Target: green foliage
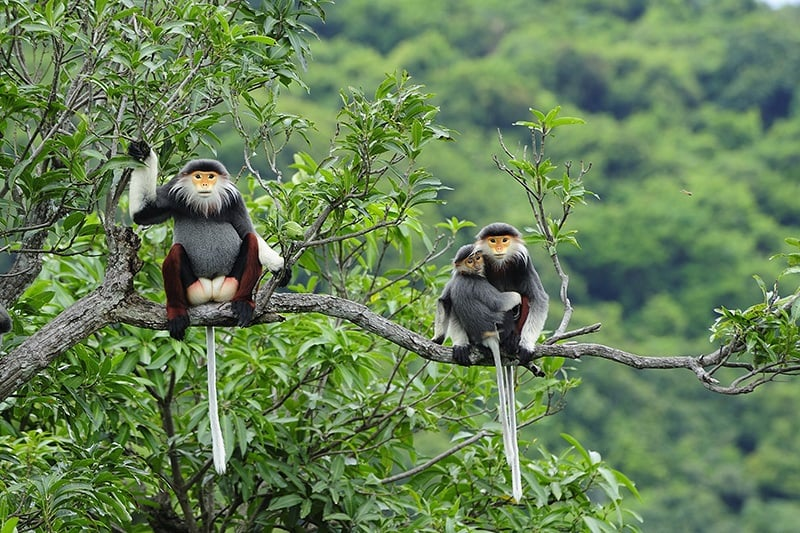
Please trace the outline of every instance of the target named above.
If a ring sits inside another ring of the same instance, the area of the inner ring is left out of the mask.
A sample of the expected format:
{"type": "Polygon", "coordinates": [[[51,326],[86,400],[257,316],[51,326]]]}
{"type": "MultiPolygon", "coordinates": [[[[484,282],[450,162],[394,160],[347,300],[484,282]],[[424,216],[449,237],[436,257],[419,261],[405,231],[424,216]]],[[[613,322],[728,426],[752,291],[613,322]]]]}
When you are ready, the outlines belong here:
{"type": "MultiPolygon", "coordinates": [[[[774,12],[756,2],[648,2],[412,1],[400,3],[342,0],[325,15],[322,2],[122,2],[6,1],[0,11],[0,47],[6,60],[0,82],[0,249],[39,248],[79,257],[47,256],[44,272],[14,305],[15,331],[4,339],[8,351],[101,282],[103,228],[116,220],[125,142],[142,135],[158,147],[166,174],[195,152],[217,150],[225,161],[244,158],[241,186],[258,226],[277,238],[285,256],[298,258],[295,292],[330,291],[360,302],[415,331],[429,331],[435,291],[448,275],[431,264],[443,247],[425,222],[431,220],[451,239],[466,227],[500,219],[531,227],[529,209],[545,197],[531,242],[575,244],[578,229],[582,250],[560,246],[581,324],[602,319],[603,330],[594,340],[654,353],[703,352],[712,308],[720,309],[712,338],[723,345],[741,342],[750,350],[736,364],[752,365],[755,380],[763,369],[794,369],[797,353],[797,294],[781,297],[771,283],[781,270],[763,263],[783,235],[796,233],[798,196],[796,7],[774,12]],[[557,105],[587,118],[588,127],[563,129],[539,161],[535,155],[560,115],[557,105]],[[499,127],[507,147],[531,144],[521,155],[507,149],[508,168],[519,177],[519,190],[491,162],[499,127]],[[562,221],[591,194],[580,180],[592,162],[592,187],[605,201],[565,226],[562,221]],[[35,220],[51,221],[41,241],[23,245],[35,220]],[[530,107],[553,110],[508,129],[530,107]],[[458,143],[432,143],[452,136],[437,120],[459,129],[458,143]],[[289,85],[309,93],[303,99],[278,92],[289,85]],[[587,161],[564,172],[554,161],[587,161]],[[410,82],[408,70],[438,97],[410,82]],[[742,284],[757,271],[755,291],[742,284]],[[267,183],[263,172],[277,175],[281,183],[267,183]],[[311,42],[314,32],[336,39],[311,42]]],[[[148,529],[154,517],[195,528],[451,531],[635,529],[638,519],[619,495],[638,492],[610,463],[635,473],[647,529],[778,531],[796,525],[796,425],[785,413],[798,394],[787,386],[745,402],[713,399],[677,376],[642,374],[589,362],[545,361],[548,378],[520,383],[520,419],[541,421],[525,428],[524,477],[531,498],[518,506],[503,498],[508,488],[493,413],[494,392],[488,372],[426,363],[338,319],[297,315],[280,324],[217,333],[221,340],[220,394],[231,473],[220,479],[211,474],[201,334],[192,330],[187,345],[124,324],[106,328],[79,345],[0,408],[0,530],[148,529]],[[571,401],[559,418],[545,416],[560,407],[568,390],[571,401]],[[571,449],[553,455],[566,431],[571,449]],[[609,463],[577,442],[590,442],[609,463]],[[443,451],[452,453],[411,474],[443,451]],[[568,378],[579,370],[584,386],[568,378]]],[[[166,226],[142,231],[144,265],[135,286],[148,299],[163,302],[158,262],[171,242],[166,226]]],[[[789,271],[798,269],[797,242],[789,240],[789,271]]]]}
{"type": "Polygon", "coordinates": [[[571,173],[571,163],[566,164],[566,170],[560,177],[552,177],[557,167],[545,154],[545,142],[556,128],[569,125],[584,124],[583,119],[572,117],[559,117],[560,107],[555,107],[546,114],[534,109],[530,110],[536,121],[519,121],[514,124],[527,128],[531,134],[531,155],[524,154],[521,159],[513,157],[508,161],[515,171],[498,163],[526,192],[538,225],[538,231],[535,235],[534,242],[544,242],[552,256],[560,243],[567,243],[578,246],[574,230],[565,230],[566,220],[576,206],[584,204],[586,195],[597,196],[584,188],[582,178],[590,168],[582,166],[577,177],[571,173]],[[548,198],[556,200],[559,213],[557,218],[552,217],[545,208],[545,202],[548,198]]]}
{"type": "MultiPolygon", "coordinates": [[[[778,292],[778,281],[770,288],[760,277],[754,276],[764,301],[743,310],[722,308],[716,310],[720,316],[711,328],[713,341],[729,345],[744,344],[745,356],[755,369],[765,372],[772,372],[782,369],[794,369],[800,357],[800,291],[782,299],[778,292]]],[[[778,255],[787,259],[788,267],[784,271],[784,275],[797,274],[800,270],[800,252],[796,251],[778,255]]],[[[800,251],[800,239],[790,238],[785,242],[800,251]]]]}
{"type": "MultiPolygon", "coordinates": [[[[113,218],[119,169],[128,163],[118,156],[121,132],[127,140],[143,136],[160,148],[161,163],[170,171],[170,158],[177,153],[181,157],[214,141],[213,126],[236,112],[242,94],[247,109],[259,119],[252,101],[256,92],[270,103],[280,85],[299,83],[294,60],[308,55],[306,35],[312,30],[298,18],[322,13],[320,0],[305,0],[298,3],[268,2],[258,9],[245,2],[232,2],[223,6],[195,1],[149,2],[141,7],[117,2],[75,2],[64,0],[36,3],[6,0],[0,6],[0,49],[8,60],[4,65],[0,94],[0,170],[7,184],[0,197],[2,250],[20,248],[27,217],[64,220],[55,236],[54,252],[74,251],[73,240],[89,231],[83,217],[97,208],[113,210],[106,215],[113,218]]],[[[292,131],[303,125],[274,113],[263,135],[292,131]]]]}
{"type": "MultiPolygon", "coordinates": [[[[184,343],[124,324],[110,325],[75,346],[0,407],[0,528],[24,530],[340,530],[469,531],[584,528],[594,531],[631,528],[638,521],[621,507],[621,488],[636,493],[632,484],[571,438],[575,452],[524,461],[525,477],[536,497],[518,503],[508,500],[507,464],[501,454],[492,373],[428,363],[351,324],[327,316],[297,314],[276,325],[217,331],[219,351],[218,387],[229,468],[225,477],[212,473],[202,331],[191,328],[184,343]]],[[[443,252],[443,240],[420,221],[421,208],[438,204],[445,187],[418,160],[439,140],[451,140],[451,132],[436,122],[438,110],[427,93],[404,73],[384,77],[371,96],[358,88],[341,93],[341,109],[324,157],[296,152],[291,179],[273,183],[262,181],[256,153],[274,170],[292,132],[306,133],[307,119],[276,110],[277,85],[300,84],[292,60],[304,63],[311,31],[299,18],[322,15],[319,2],[268,2],[258,9],[237,1],[222,6],[193,2],[132,6],[102,2],[86,7],[56,1],[41,5],[7,2],[0,44],[14,60],[31,59],[45,66],[37,79],[10,78],[2,150],[15,194],[3,196],[11,210],[6,236],[24,233],[23,214],[36,205],[49,212],[45,249],[76,253],[66,261],[52,254],[14,307],[30,318],[3,349],[11,349],[99,285],[104,277],[102,234],[113,226],[123,186],[119,169],[129,163],[116,151],[133,137],[145,136],[157,147],[166,171],[200,147],[213,147],[221,120],[230,120],[245,146],[245,166],[252,176],[239,180],[255,220],[280,242],[283,255],[296,266],[295,292],[323,291],[346,297],[417,332],[430,331],[436,290],[448,275],[429,262],[443,252]],[[87,88],[102,88],[100,100],[69,101],[70,94],[95,94],[87,88]]],[[[548,379],[523,379],[518,418],[532,422],[551,414],[576,381],[557,377],[562,361],[547,361],[548,379]]],[[[168,226],[141,229],[143,267],[134,288],[147,299],[163,301],[158,261],[171,243],[168,226]]],[[[471,223],[453,218],[441,226],[451,236],[471,223]]]]}
{"type": "MultiPolygon", "coordinates": [[[[712,310],[759,307],[745,327],[757,327],[769,307],[758,285],[746,282],[756,273],[769,288],[780,277],[780,297],[793,294],[795,276],[781,276],[781,267],[766,260],[773,253],[795,247],[782,245],[782,236],[797,234],[800,157],[798,153],[797,38],[800,9],[790,5],[775,11],[759,1],[737,0],[709,3],[678,1],[506,2],[484,1],[395,3],[341,0],[331,12],[313,52],[325,65],[312,64],[305,79],[310,86],[323,89],[293,104],[308,109],[336,94],[338,70],[343,80],[371,80],[374,73],[406,68],[436,94],[444,122],[458,131],[456,143],[432,147],[423,157],[430,172],[451,188],[426,219],[472,219],[479,225],[501,219],[533,230],[528,199],[492,162],[498,127],[516,156],[531,139],[527,128],[509,128],[531,107],[545,111],[561,104],[565,115],[582,115],[588,126],[558,130],[557,142],[547,145],[551,161],[592,162],[590,189],[604,200],[570,219],[570,230],[578,230],[581,251],[565,245],[557,249],[570,279],[570,296],[575,305],[573,324],[604,323],[592,340],[642,353],[665,354],[709,353],[720,345],[708,343],[708,328],[719,316],[712,310]]],[[[796,387],[777,384],[746,398],[714,399],[679,375],[611,368],[607,362],[575,362],[584,384],[572,393],[564,414],[537,425],[537,436],[552,448],[565,430],[602,451],[604,457],[636,479],[644,500],[638,505],[648,530],[723,531],[790,531],[793,516],[784,498],[795,498],[784,477],[774,475],[797,454],[788,435],[793,426],[784,406],[798,402],[796,387]],[[774,510],[775,522],[766,518],[774,510]]],[[[766,321],[791,330],[791,309],[766,321]]],[[[553,272],[540,268],[546,286],[554,296],[553,272]]],[[[751,364],[751,355],[734,363],[751,364]]]]}

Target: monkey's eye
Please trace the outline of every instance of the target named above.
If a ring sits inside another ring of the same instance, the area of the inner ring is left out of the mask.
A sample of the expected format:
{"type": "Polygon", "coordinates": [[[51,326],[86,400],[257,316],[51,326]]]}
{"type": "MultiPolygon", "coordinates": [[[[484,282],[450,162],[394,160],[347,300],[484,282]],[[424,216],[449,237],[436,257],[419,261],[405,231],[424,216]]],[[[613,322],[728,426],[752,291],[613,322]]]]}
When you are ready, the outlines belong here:
{"type": "Polygon", "coordinates": [[[198,181],[202,179],[202,175],[199,173],[198,173],[194,175],[193,178],[198,181]]]}

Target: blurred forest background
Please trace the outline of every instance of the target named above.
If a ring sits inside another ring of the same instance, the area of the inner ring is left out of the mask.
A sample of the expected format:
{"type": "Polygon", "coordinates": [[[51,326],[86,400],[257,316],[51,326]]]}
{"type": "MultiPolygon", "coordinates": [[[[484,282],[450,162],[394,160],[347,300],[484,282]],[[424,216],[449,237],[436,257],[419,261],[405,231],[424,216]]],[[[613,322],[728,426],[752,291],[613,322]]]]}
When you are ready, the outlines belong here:
{"type": "MultiPolygon", "coordinates": [[[[443,124],[458,131],[456,142],[430,147],[424,164],[453,190],[428,215],[430,223],[455,215],[482,224],[502,219],[522,227],[532,223],[524,195],[493,163],[492,154],[501,154],[497,129],[510,147],[525,142],[528,132],[512,122],[530,119],[529,107],[545,110],[560,104],[564,115],[584,117],[588,124],[568,129],[548,148],[554,161],[592,162],[585,184],[601,198],[572,218],[582,249],[560,249],[571,277],[570,295],[576,308],[572,327],[602,321],[602,331],[582,340],[600,342],[641,354],[682,355],[712,351],[707,335],[717,306],[747,307],[761,297],[753,273],[772,283],[783,265],[769,257],[786,249],[782,239],[800,234],[800,31],[800,7],[774,8],[749,0],[577,0],[569,2],[522,0],[339,0],[327,10],[327,23],[314,26],[320,37],[303,77],[311,91],[282,95],[281,108],[314,119],[320,132],[332,131],[341,87],[374,88],[386,73],[405,69],[435,97],[443,124]]],[[[637,371],[602,361],[585,361],[574,364],[582,382],[561,413],[527,429],[522,439],[535,439],[554,450],[562,448],[561,431],[575,436],[636,482],[643,500],[627,503],[644,514],[644,531],[794,531],[800,520],[800,421],[796,412],[800,394],[796,383],[769,385],[746,397],[722,397],[706,391],[684,371],[637,371]]],[[[552,296],[551,328],[560,316],[556,277],[543,249],[532,251],[552,296]]],[[[292,149],[324,156],[327,139],[310,135],[312,149],[297,138],[292,149]]],[[[231,160],[238,160],[238,142],[231,142],[231,160]]]]}

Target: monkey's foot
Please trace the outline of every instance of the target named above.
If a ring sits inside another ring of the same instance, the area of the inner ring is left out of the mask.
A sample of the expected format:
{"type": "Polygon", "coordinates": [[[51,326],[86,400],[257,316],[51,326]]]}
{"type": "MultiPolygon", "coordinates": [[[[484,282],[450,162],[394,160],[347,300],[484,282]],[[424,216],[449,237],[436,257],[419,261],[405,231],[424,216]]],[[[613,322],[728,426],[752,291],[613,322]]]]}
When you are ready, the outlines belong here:
{"type": "Polygon", "coordinates": [[[188,328],[190,320],[188,314],[185,313],[181,314],[170,313],[168,308],[168,319],[167,323],[169,332],[171,337],[177,340],[184,340],[186,329],[188,328]]]}
{"type": "Polygon", "coordinates": [[[469,357],[470,351],[470,345],[457,345],[453,347],[453,358],[456,363],[463,366],[470,366],[471,362],[469,357]]]}
{"type": "Polygon", "coordinates": [[[536,365],[532,363],[533,357],[533,352],[520,346],[519,349],[519,354],[518,358],[520,366],[523,366],[532,372],[536,377],[542,377],[546,374],[536,365]]]}
{"type": "Polygon", "coordinates": [[[234,315],[237,319],[237,325],[240,327],[245,327],[249,325],[252,320],[254,312],[255,304],[253,301],[243,300],[231,301],[231,305],[234,315]]]}

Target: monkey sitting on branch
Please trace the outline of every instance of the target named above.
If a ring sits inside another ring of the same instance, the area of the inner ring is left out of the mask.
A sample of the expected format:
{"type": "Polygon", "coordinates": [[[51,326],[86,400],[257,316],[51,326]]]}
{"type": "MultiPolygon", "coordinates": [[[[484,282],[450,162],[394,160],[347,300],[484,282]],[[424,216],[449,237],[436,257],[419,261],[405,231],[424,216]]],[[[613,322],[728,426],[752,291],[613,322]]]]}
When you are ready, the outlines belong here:
{"type": "Polygon", "coordinates": [[[464,245],[458,251],[453,262],[453,275],[446,285],[438,302],[435,320],[433,341],[441,344],[447,336],[452,339],[453,345],[453,358],[460,364],[469,365],[470,346],[484,347],[490,350],[494,360],[499,398],[498,407],[503,436],[505,455],[512,473],[512,496],[519,502],[522,498],[521,478],[516,427],[516,411],[514,365],[504,366],[500,354],[500,332],[497,327],[514,328],[513,309],[521,303],[520,293],[511,291],[502,293],[485,278],[483,254],[472,245],[464,245]]]}
{"type": "MultiPolygon", "coordinates": [[[[164,222],[173,218],[173,245],[162,265],[169,333],[174,339],[182,340],[189,325],[188,307],[209,302],[230,302],[239,327],[245,327],[251,322],[255,307],[253,293],[265,265],[275,275],[280,275],[278,285],[285,285],[290,278],[284,270],[284,259],[257,234],[241,194],[233,183],[224,165],[217,160],[201,159],[189,161],[171,181],[157,187],[158,157],[144,140],[130,143],[128,153],[141,164],[132,170],[130,180],[130,215],[137,224],[146,225],[164,222]]],[[[226,456],[219,422],[216,393],[214,328],[208,325],[206,332],[209,406],[214,466],[218,473],[224,473],[226,456]]]]}
{"type": "Polygon", "coordinates": [[[519,230],[507,223],[497,222],[483,227],[476,237],[475,248],[483,254],[486,278],[496,288],[501,291],[515,291],[521,294],[522,301],[519,316],[516,322],[516,327],[504,333],[502,345],[505,351],[518,354],[520,365],[528,367],[535,375],[544,375],[540,369],[531,363],[536,342],[544,327],[548,312],[549,298],[544,288],[519,230]]]}

